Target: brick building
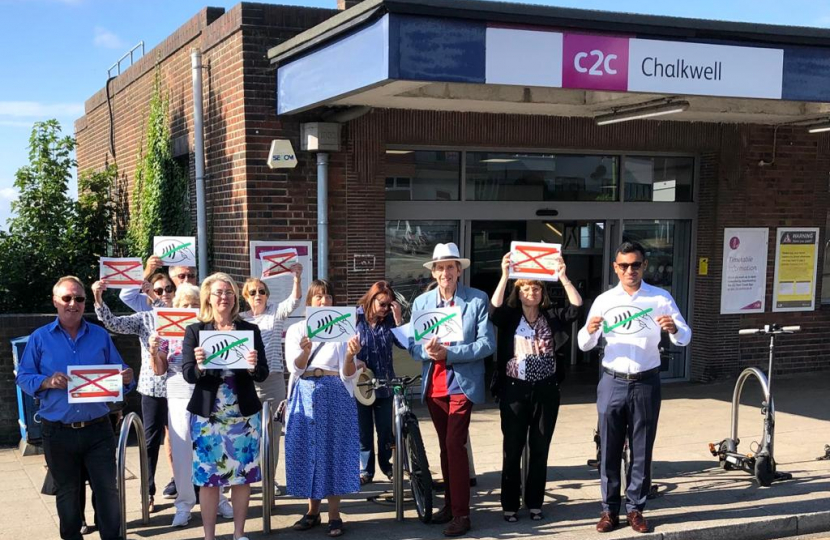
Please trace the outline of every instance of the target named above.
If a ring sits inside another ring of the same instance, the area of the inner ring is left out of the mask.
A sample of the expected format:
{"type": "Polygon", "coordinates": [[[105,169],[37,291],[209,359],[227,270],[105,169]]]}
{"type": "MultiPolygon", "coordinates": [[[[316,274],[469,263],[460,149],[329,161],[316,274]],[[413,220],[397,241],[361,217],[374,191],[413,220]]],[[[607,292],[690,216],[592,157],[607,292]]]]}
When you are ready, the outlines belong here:
{"type": "MultiPolygon", "coordinates": [[[[200,48],[204,62],[205,153],[210,267],[243,279],[249,275],[249,241],[310,240],[317,254],[317,167],[314,153],[297,151],[297,168],[271,170],[266,165],[271,140],[288,138],[299,151],[301,123],[341,119],[340,150],[329,154],[329,277],[339,286],[338,303],[354,303],[376,279],[389,279],[407,299],[418,292],[428,276],[421,266],[436,242],[456,241],[473,263],[464,280],[490,293],[498,279],[499,259],[514,240],[561,242],[570,274],[588,303],[615,280],[610,265],[614,247],[625,237],[646,243],[651,265],[647,280],[670,289],[696,332],[691,349],[668,353],[663,368],[666,379],[704,381],[734,377],[743,368],[765,360],[766,341],[738,339],[737,330],[773,322],[803,325],[801,335],[780,341],[779,371],[789,373],[827,369],[830,290],[822,291],[830,164],[830,136],[805,129],[828,115],[830,89],[830,31],[470,1],[428,0],[370,0],[344,3],[332,10],[245,3],[228,10],[206,8],[86,102],[85,115],[75,123],[80,170],[118,161],[121,195],[129,193],[156,65],[170,94],[175,154],[192,166],[194,146],[190,50],[200,48]],[[764,313],[721,314],[724,228],[769,228],[764,313]],[[785,313],[772,311],[778,227],[819,227],[814,309],[785,313]],[[597,126],[597,116],[650,115],[674,106],[682,113],[597,126]]],[[[571,365],[589,381],[595,380],[597,356],[572,350],[571,365]]]]}

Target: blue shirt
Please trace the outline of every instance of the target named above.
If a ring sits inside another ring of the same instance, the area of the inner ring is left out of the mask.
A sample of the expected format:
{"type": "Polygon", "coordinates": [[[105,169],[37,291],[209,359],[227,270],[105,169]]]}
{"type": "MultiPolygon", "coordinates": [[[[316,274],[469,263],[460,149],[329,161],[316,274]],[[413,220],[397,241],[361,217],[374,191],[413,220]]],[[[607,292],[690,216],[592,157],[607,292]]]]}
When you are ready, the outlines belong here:
{"type": "MultiPolygon", "coordinates": [[[[384,319],[376,324],[373,328],[366,319],[363,307],[357,307],[357,331],[360,339],[361,349],[357,355],[357,359],[365,362],[368,368],[372,370],[377,379],[390,379],[395,377],[393,362],[393,344],[402,349],[406,349],[392,334],[391,329],[396,327],[393,316],[390,312],[384,319]]],[[[375,390],[376,396],[380,398],[390,397],[392,393],[391,389],[383,387],[375,390]]]]}
{"type": "MultiPolygon", "coordinates": [[[[90,324],[83,320],[74,341],[60,325],[57,316],[54,322],[36,329],[29,338],[19,366],[16,382],[24,392],[40,400],[39,416],[49,421],[67,423],[93,420],[109,413],[108,403],[68,403],[68,394],[66,389],[39,389],[44,380],[56,372],[67,373],[67,366],[84,365],[101,365],[106,364],[119,365],[123,370],[129,367],[124,364],[107,331],[99,326],[90,324]]],[[[129,392],[135,385],[135,378],[125,389],[125,393],[129,392]]]]}

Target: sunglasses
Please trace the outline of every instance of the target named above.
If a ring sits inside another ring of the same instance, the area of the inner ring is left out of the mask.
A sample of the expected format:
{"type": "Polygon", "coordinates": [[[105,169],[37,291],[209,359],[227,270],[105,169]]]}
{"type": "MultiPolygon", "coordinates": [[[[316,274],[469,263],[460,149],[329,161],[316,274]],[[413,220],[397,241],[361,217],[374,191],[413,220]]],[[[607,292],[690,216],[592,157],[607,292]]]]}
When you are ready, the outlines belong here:
{"type": "Polygon", "coordinates": [[[70,304],[73,299],[77,304],[81,304],[85,302],[86,298],[83,296],[64,295],[60,297],[61,301],[66,304],[70,304]]]}
{"type": "Polygon", "coordinates": [[[164,293],[170,293],[174,292],[174,289],[172,285],[168,285],[164,287],[153,288],[154,291],[157,296],[161,296],[164,293]]]}
{"type": "Polygon", "coordinates": [[[191,279],[195,279],[195,274],[191,273],[181,273],[176,276],[179,280],[191,279]]]}
{"type": "Polygon", "coordinates": [[[250,289],[252,290],[248,290],[248,295],[253,297],[254,296],[259,295],[263,296],[267,296],[267,293],[265,289],[250,289]]]}
{"type": "Polygon", "coordinates": [[[635,272],[640,270],[643,265],[643,262],[636,262],[632,263],[614,263],[625,273],[630,268],[635,272]]]}

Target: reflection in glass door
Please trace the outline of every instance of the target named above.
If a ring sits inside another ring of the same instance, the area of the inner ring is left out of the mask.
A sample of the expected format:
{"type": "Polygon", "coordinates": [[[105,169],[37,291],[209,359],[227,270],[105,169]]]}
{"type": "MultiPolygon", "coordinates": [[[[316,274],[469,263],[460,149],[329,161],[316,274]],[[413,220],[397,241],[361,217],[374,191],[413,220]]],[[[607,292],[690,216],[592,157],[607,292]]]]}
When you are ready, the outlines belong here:
{"type": "MultiPolygon", "coordinates": [[[[644,246],[647,252],[648,266],[643,278],[646,283],[662,288],[672,295],[684,317],[688,320],[690,274],[691,221],[683,220],[624,220],[623,225],[623,241],[637,241],[644,246]]],[[[662,378],[683,378],[687,376],[687,359],[689,354],[688,347],[684,348],[672,345],[667,335],[664,335],[661,345],[665,352],[662,356],[661,374],[662,378]]]]}

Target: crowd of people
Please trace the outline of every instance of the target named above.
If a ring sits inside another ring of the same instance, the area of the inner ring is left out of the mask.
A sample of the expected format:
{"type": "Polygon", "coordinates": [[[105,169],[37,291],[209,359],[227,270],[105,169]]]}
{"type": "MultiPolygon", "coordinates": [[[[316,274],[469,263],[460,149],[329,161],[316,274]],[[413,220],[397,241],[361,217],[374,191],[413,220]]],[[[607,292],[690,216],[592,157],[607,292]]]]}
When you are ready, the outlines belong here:
{"type": "MultiPolygon", "coordinates": [[[[142,288],[122,290],[120,298],[136,313],[116,317],[102,298],[108,284],[101,280],[91,285],[97,318],[112,332],[137,335],[141,346],[141,369],[136,383],[105,329],[84,321],[85,285],[72,276],[60,278],[52,291],[57,320],[33,332],[20,363],[16,384],[40,400],[46,461],[54,480],[62,539],[80,539],[83,517],[78,495],[87,477],[96,497],[96,520],[103,540],[122,538],[115,482],[115,441],[106,403],[71,403],[67,394],[70,366],[113,364],[120,370],[125,393],[138,387],[149,460],[150,504],[155,505],[155,472],[163,440],[174,476],[163,492],[176,500],[172,526],[186,527],[198,502],[206,540],[214,540],[217,515],[234,520],[234,540],[243,540],[252,484],[277,471],[260,469],[261,402],[285,403],[285,494],[309,500],[307,510],[292,527],[300,532],[321,525],[321,501],[327,499],[327,536],[336,537],[345,533],[339,499],[374,481],[376,469],[391,479],[392,395],[381,388],[372,406],[356,403],[353,384],[364,367],[382,379],[394,378],[393,348],[405,349],[422,367],[422,395],[437,434],[445,491],[443,507],[433,514],[432,523],[445,524],[444,536],[463,536],[471,529],[469,427],[473,405],[485,402],[485,359],[495,354],[495,371],[489,389],[499,403],[503,441],[501,505],[507,523],[519,521],[520,500],[525,501],[531,520],[542,520],[547,461],[559,410],[560,389],[568,368],[563,356],[573,322],[580,320],[582,301],[560,256],[554,268],[567,299],[566,306],[553,306],[543,281],[521,278],[509,286],[511,254],[501,260],[501,278],[491,296],[459,282],[470,261],[452,244],[438,244],[426,266],[435,282],[412,303],[412,312],[441,308],[460,308],[462,340],[452,342],[404,340],[392,330],[406,323],[392,287],[385,281],[376,282],[358,302],[356,334],[344,343],[311,341],[303,320],[283,330],[283,323],[303,300],[301,264],[289,268],[293,286],[287,298],[272,301],[267,283],[251,277],[240,288],[230,275],[215,272],[198,285],[194,267],[170,267],[166,273],[158,256],[148,258],[142,288]],[[252,331],[253,346],[244,358],[246,369],[217,369],[200,343],[200,331],[252,331]],[[198,322],[187,326],[183,339],[162,338],[156,332],[152,308],[198,308],[198,322]],[[522,483],[520,461],[526,446],[529,454],[527,481],[522,483]]],[[[616,252],[614,268],[621,283],[597,298],[577,339],[580,349],[591,350],[604,337],[606,344],[598,395],[599,433],[602,443],[601,477],[602,511],[596,530],[608,533],[620,524],[621,452],[627,435],[632,458],[625,496],[628,525],[640,533],[650,530],[642,514],[650,484],[652,450],[660,407],[659,340],[664,331],[676,345],[687,345],[692,335],[669,293],[641,281],[648,262],[642,245],[625,242],[616,252]],[[638,306],[621,322],[606,315],[621,305],[638,306]],[[632,341],[629,323],[635,319],[642,334],[632,341]]],[[[305,293],[305,306],[324,307],[334,305],[334,283],[315,279],[305,293]]],[[[278,456],[280,424],[271,450],[278,456]]]]}

